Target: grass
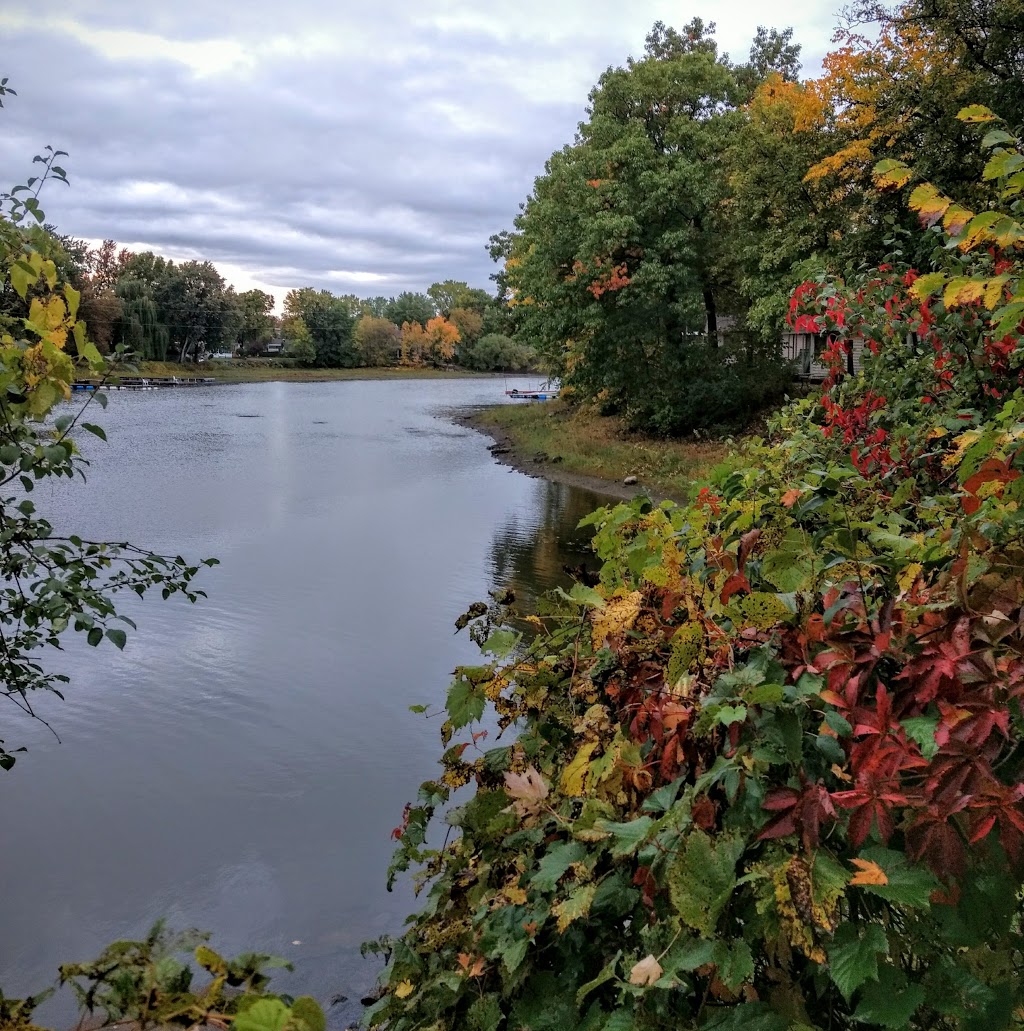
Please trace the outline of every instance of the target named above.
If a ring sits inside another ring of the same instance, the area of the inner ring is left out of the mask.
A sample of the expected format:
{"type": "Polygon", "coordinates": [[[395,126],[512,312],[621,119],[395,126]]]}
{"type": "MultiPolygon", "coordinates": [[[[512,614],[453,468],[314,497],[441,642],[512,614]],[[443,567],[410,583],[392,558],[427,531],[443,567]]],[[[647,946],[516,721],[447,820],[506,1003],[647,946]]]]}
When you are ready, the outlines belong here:
{"type": "Polygon", "coordinates": [[[171,362],[141,362],[138,366],[140,376],[212,377],[227,382],[294,381],[377,380],[400,380],[463,377],[481,375],[460,370],[449,370],[425,368],[366,368],[344,369],[288,368],[267,360],[253,359],[233,359],[222,361],[209,361],[199,365],[184,365],[171,362]]]}
{"type": "Polygon", "coordinates": [[[500,405],[481,412],[478,421],[481,427],[504,434],[519,457],[528,458],[539,453],[561,460],[560,466],[565,472],[620,482],[627,477],[636,476],[641,484],[664,496],[682,500],[691,494],[694,481],[706,479],[713,469],[729,464],[729,445],[720,441],[687,441],[650,438],[627,432],[616,417],[601,416],[586,408],[571,408],[562,401],[500,405]]]}

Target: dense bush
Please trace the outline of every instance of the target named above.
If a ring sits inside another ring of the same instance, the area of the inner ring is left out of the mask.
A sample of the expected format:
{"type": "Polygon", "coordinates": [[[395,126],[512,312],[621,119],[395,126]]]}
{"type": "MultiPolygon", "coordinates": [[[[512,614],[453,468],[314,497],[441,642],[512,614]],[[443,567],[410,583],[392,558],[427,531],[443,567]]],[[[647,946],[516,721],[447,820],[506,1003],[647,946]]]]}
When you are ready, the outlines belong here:
{"type": "MultiPolygon", "coordinates": [[[[993,153],[985,174],[1001,188],[991,206],[976,216],[924,184],[910,196],[935,246],[932,272],[885,266],[855,282],[807,282],[792,299],[792,324],[831,334],[833,373],[822,396],[791,404],[747,451],[745,463],[683,508],[638,501],[590,516],[602,569],[594,587],[579,584],[534,622],[532,642],[508,628],[500,605],[479,616],[472,631],[491,661],[457,670],[445,704],[443,772],[404,813],[392,875],[418,863],[426,901],[401,939],[376,943],[388,958],[383,996],[370,1013],[370,1025],[396,1031],[415,1028],[646,1029],[989,1029],[1019,1027],[1023,1002],[1021,896],[1024,855],[1024,476],[1024,383],[1021,201],[1024,161],[1011,134],[997,129],[984,140],[993,153]],[[864,372],[843,377],[844,356],[856,337],[867,342],[864,372]],[[439,848],[428,824],[442,811],[450,830],[439,848]],[[495,729],[516,733],[511,745],[488,741],[495,729]]],[[[905,185],[911,170],[888,162],[879,175],[882,186],[905,185]]]]}

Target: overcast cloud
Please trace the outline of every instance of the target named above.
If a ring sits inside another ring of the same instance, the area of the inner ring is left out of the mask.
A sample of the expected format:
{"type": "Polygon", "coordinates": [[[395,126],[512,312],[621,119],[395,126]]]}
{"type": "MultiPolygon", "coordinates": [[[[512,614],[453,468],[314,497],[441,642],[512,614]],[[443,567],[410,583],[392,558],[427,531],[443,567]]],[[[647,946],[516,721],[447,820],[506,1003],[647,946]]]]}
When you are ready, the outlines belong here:
{"type": "Polygon", "coordinates": [[[174,259],[209,258],[239,290],[257,286],[280,296],[302,284],[366,296],[421,289],[449,277],[487,288],[492,266],[484,249],[489,234],[507,228],[551,152],[570,140],[584,113],[587,92],[604,69],[642,51],[644,35],[658,18],[678,27],[695,15],[718,22],[718,43],[736,59],[744,59],[757,24],[794,27],[807,74],[815,73],[834,23],[836,4],[743,0],[729,4],[615,0],[400,0],[356,5],[345,0],[172,0],[40,0],[18,11],[0,3],[3,74],[19,92],[0,113],[0,167],[5,185],[25,180],[33,156],[46,142],[67,151],[71,190],[53,184],[43,198],[48,219],[68,233],[94,241],[110,236],[133,250],[150,249],[174,259]]]}

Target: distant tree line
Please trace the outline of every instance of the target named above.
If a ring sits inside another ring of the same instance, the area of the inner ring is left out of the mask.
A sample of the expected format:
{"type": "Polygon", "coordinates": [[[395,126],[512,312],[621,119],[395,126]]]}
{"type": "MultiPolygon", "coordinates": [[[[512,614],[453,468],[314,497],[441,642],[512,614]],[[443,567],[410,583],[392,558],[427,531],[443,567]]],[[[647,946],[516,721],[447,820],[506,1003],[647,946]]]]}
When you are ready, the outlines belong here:
{"type": "MultiPolygon", "coordinates": [[[[522,370],[533,366],[533,350],[512,339],[508,304],[502,299],[452,280],[434,284],[424,293],[405,292],[395,297],[360,298],[307,287],[290,291],[286,298],[283,318],[274,315],[274,297],[262,290],[235,291],[209,261],[174,262],[148,251],[136,254],[108,239],[93,249],[85,241],[61,234],[51,225],[22,228],[25,242],[53,260],[62,278],[81,293],[79,317],[102,354],[122,344],[141,360],[189,362],[215,352],[250,356],[277,352],[305,365],[332,368],[399,365],[414,366],[455,364],[474,370],[522,370]]],[[[27,304],[6,281],[0,291],[0,322],[9,323],[27,315],[27,304]]]]}

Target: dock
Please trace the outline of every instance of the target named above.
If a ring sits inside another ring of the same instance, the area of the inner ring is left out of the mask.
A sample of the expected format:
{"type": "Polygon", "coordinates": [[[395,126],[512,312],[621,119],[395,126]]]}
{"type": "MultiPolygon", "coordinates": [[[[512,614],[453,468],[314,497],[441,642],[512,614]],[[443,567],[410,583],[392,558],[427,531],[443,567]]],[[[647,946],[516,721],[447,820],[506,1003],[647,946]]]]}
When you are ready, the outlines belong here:
{"type": "Polygon", "coordinates": [[[117,378],[117,381],[104,384],[96,381],[86,380],[77,380],[72,385],[72,391],[85,391],[127,389],[138,390],[180,387],[205,386],[216,384],[221,381],[214,377],[159,377],[139,377],[126,376],[117,378]]]}

